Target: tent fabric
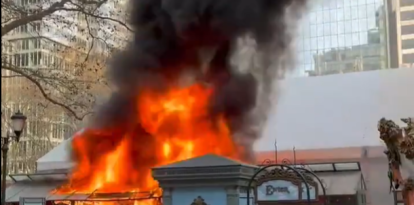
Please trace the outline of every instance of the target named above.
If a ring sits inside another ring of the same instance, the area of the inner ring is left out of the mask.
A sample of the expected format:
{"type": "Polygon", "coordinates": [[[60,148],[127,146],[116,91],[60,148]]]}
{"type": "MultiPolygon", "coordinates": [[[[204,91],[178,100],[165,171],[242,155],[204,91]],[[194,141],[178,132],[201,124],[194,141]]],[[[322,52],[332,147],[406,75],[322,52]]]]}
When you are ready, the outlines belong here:
{"type": "Polygon", "coordinates": [[[27,184],[23,183],[15,183],[6,188],[6,202],[18,202],[19,200],[19,193],[23,191],[24,189],[28,188],[27,184]],[[10,201],[14,198],[17,198],[17,201],[10,201]]]}
{"type": "MultiPolygon", "coordinates": [[[[65,170],[69,169],[74,166],[73,165],[73,164],[70,160],[70,151],[72,139],[72,137],[64,141],[56,147],[37,160],[37,170],[38,172],[42,172],[50,170],[65,170]]],[[[76,133],[74,134],[76,135],[81,133],[85,130],[83,129],[76,133]]]]}
{"type": "Polygon", "coordinates": [[[21,197],[28,198],[47,198],[52,192],[55,189],[60,185],[60,182],[54,182],[42,183],[36,182],[33,182],[29,183],[16,183],[12,185],[6,189],[6,202],[19,202],[21,197]]]}
{"type": "Polygon", "coordinates": [[[401,68],[399,69],[391,69],[314,77],[288,79],[278,84],[280,93],[272,109],[261,138],[255,145],[255,151],[269,151],[274,149],[274,143],[277,138],[278,150],[290,150],[294,147],[298,149],[313,149],[347,147],[376,146],[382,145],[382,141],[378,138],[377,123],[380,118],[385,117],[401,124],[400,118],[414,116],[414,95],[409,95],[409,89],[414,87],[414,69],[401,68]]]}

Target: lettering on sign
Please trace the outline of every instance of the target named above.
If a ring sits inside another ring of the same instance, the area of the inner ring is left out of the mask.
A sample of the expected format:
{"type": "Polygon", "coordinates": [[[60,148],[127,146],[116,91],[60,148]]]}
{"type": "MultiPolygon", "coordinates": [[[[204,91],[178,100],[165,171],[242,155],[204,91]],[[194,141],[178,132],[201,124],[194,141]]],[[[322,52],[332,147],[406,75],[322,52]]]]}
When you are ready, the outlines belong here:
{"type": "Polygon", "coordinates": [[[288,188],[289,187],[274,187],[271,185],[267,185],[266,188],[266,195],[268,196],[272,195],[276,192],[277,193],[285,193],[290,194],[290,192],[288,188]]]}
{"type": "Polygon", "coordinates": [[[286,201],[299,200],[300,186],[297,185],[299,184],[295,184],[290,181],[284,180],[272,180],[270,181],[264,182],[257,187],[257,200],[260,201],[286,201]]]}

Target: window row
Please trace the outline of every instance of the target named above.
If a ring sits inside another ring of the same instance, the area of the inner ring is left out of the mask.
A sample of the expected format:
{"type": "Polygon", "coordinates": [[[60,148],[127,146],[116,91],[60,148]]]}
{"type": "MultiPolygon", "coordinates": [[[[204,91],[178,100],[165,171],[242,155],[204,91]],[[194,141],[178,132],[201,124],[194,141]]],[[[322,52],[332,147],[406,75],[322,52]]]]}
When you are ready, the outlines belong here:
{"type": "Polygon", "coordinates": [[[62,123],[58,123],[58,124],[50,122],[40,121],[30,121],[32,122],[28,122],[28,127],[27,132],[30,136],[35,137],[40,137],[44,136],[45,137],[49,136],[54,139],[63,139],[65,135],[66,129],[66,125],[62,123]]]}
{"type": "MultiPolygon", "coordinates": [[[[308,23],[313,24],[317,24],[333,22],[347,20],[351,20],[369,18],[385,18],[385,15],[381,16],[380,13],[383,13],[383,7],[378,5],[372,4],[371,5],[367,5],[351,7],[347,7],[336,9],[321,11],[311,12],[309,16],[308,23]]],[[[305,22],[308,20],[304,20],[305,22]]]]}
{"type": "Polygon", "coordinates": [[[11,159],[13,161],[9,161],[9,168],[8,173],[11,174],[15,174],[29,172],[33,172],[36,167],[36,163],[34,160],[30,161],[29,160],[25,161],[18,161],[11,159]]]}
{"type": "Polygon", "coordinates": [[[383,69],[382,62],[378,60],[377,61],[371,62],[358,62],[338,63],[330,63],[315,65],[316,66],[316,70],[320,72],[322,74],[333,74],[341,72],[345,73],[350,72],[367,71],[383,69]]]}
{"type": "Polygon", "coordinates": [[[369,45],[381,45],[386,43],[381,41],[380,37],[374,35],[370,36],[365,33],[353,33],[351,34],[337,35],[309,38],[300,39],[297,44],[298,50],[305,51],[330,50],[328,49],[351,47],[369,45]]]}
{"type": "Polygon", "coordinates": [[[20,0],[20,5],[23,6],[34,4],[40,3],[43,1],[41,0],[20,0]]]}
{"type": "Polygon", "coordinates": [[[369,50],[365,49],[345,50],[332,50],[325,52],[316,53],[308,52],[300,52],[297,56],[298,63],[303,64],[318,62],[331,62],[354,61],[372,61],[372,59],[377,60],[375,59],[385,58],[385,53],[382,53],[380,49],[376,49],[374,47],[369,50]]]}
{"type": "Polygon", "coordinates": [[[308,66],[310,64],[308,64],[304,66],[300,66],[299,68],[302,72],[300,73],[308,73],[310,77],[311,76],[331,75],[332,74],[347,73],[352,72],[369,71],[383,69],[385,65],[385,63],[380,61],[376,62],[370,63],[357,64],[353,63],[333,64],[321,64],[320,66],[316,65],[308,66]]]}
{"type": "Polygon", "coordinates": [[[27,53],[21,54],[15,54],[14,57],[14,65],[19,67],[21,66],[25,67],[30,66],[47,65],[48,64],[44,61],[42,61],[42,52],[38,51],[38,52],[27,53]]]}
{"type": "Polygon", "coordinates": [[[366,34],[373,30],[377,30],[385,34],[385,27],[378,28],[376,24],[375,19],[359,19],[361,20],[345,21],[314,25],[305,25],[300,28],[299,34],[304,37],[316,37],[332,35],[343,34],[347,34],[351,33],[362,32],[366,34]]]}
{"type": "Polygon", "coordinates": [[[43,49],[48,50],[54,52],[58,52],[63,50],[67,47],[63,45],[42,37],[38,37],[34,38],[28,38],[10,41],[11,47],[12,45],[12,51],[27,50],[39,49],[43,49]]]}
{"type": "Polygon", "coordinates": [[[15,29],[15,33],[21,33],[36,32],[40,32],[42,27],[42,23],[40,22],[32,22],[34,23],[27,24],[20,26],[19,27],[15,29]]]}
{"type": "Polygon", "coordinates": [[[34,66],[47,67],[50,69],[57,69],[62,70],[71,68],[71,64],[53,54],[47,53],[40,51],[34,51],[36,52],[22,53],[18,54],[14,54],[13,59],[12,61],[14,66],[21,67],[29,67],[34,66]]]}
{"type": "Polygon", "coordinates": [[[41,48],[42,43],[42,39],[40,38],[33,38],[31,39],[24,39],[16,41],[15,42],[16,49],[22,48],[20,49],[22,50],[37,49],[41,49],[42,47],[41,48]]]}
{"type": "MultiPolygon", "coordinates": [[[[384,2],[384,0],[324,0],[321,4],[317,6],[314,10],[325,10],[339,8],[347,7],[352,6],[356,6],[370,4],[378,4],[376,5],[383,4],[384,2]]],[[[409,1],[411,0],[407,0],[409,1]]]]}

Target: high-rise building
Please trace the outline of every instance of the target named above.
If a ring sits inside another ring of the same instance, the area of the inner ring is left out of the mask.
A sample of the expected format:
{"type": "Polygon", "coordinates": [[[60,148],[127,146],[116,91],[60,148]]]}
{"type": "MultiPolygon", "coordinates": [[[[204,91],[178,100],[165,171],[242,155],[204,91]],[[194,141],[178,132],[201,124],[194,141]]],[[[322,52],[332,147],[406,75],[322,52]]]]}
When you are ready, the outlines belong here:
{"type": "Polygon", "coordinates": [[[387,9],[389,41],[390,49],[389,53],[390,59],[390,63],[392,68],[403,67],[409,67],[414,68],[414,0],[387,0],[387,9]]]}
{"type": "Polygon", "coordinates": [[[298,75],[323,75],[367,70],[384,69],[389,67],[387,47],[387,29],[384,0],[325,0],[312,5],[308,15],[305,16],[299,29],[298,46],[298,75]]]}
{"type": "MultiPolygon", "coordinates": [[[[12,143],[10,148],[9,159],[9,173],[31,172],[35,170],[35,161],[46,152],[63,141],[68,136],[72,135],[74,130],[73,126],[73,122],[62,109],[47,102],[42,95],[33,95],[39,91],[34,83],[10,71],[2,68],[2,76],[8,76],[2,78],[2,122],[6,124],[8,119],[19,110],[23,112],[28,118],[26,129],[19,143],[12,143]]],[[[85,22],[80,22],[82,15],[78,15],[73,12],[71,13],[57,12],[52,15],[44,19],[27,24],[21,26],[2,37],[2,67],[10,66],[19,69],[30,71],[36,76],[36,71],[60,73],[73,72],[74,74],[73,62],[70,62],[70,57],[64,55],[62,51],[69,48],[76,46],[73,50],[83,52],[81,48],[87,48],[90,42],[81,30],[85,28],[85,22]],[[71,25],[70,21],[76,22],[71,25]],[[63,18],[66,21],[59,21],[63,18]]],[[[36,0],[15,0],[14,2],[19,9],[30,11],[31,8],[38,9],[42,1],[36,0]]],[[[41,83],[51,92],[59,92],[57,88],[53,88],[47,83],[41,83]]],[[[7,126],[2,126],[2,135],[6,132],[7,126]]],[[[42,77],[34,78],[40,81],[47,79],[42,77]]]]}

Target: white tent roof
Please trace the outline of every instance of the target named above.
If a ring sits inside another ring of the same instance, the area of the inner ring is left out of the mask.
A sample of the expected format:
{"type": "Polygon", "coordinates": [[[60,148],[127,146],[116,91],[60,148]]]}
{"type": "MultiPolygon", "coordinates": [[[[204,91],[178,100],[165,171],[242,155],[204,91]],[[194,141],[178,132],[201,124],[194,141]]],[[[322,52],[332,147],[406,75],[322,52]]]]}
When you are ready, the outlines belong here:
{"type": "Polygon", "coordinates": [[[280,83],[282,93],[279,96],[278,103],[271,112],[267,125],[260,140],[255,145],[256,151],[265,151],[274,150],[274,142],[277,137],[277,145],[279,150],[292,149],[295,145],[296,149],[309,149],[364,146],[377,146],[382,144],[378,136],[377,125],[378,120],[383,117],[395,120],[397,124],[402,117],[414,117],[414,69],[406,68],[400,69],[392,69],[315,77],[289,79],[280,83]]]}
{"type": "MultiPolygon", "coordinates": [[[[73,165],[70,159],[70,152],[72,137],[71,137],[60,144],[54,148],[46,154],[37,160],[37,171],[42,171],[66,169],[70,169],[73,165]]],[[[75,134],[75,135],[79,134],[83,132],[83,129],[76,133],[75,134]]]]}
{"type": "MultiPolygon", "coordinates": [[[[257,151],[274,150],[274,141],[277,137],[278,146],[280,150],[293,148],[302,149],[332,148],[339,147],[381,145],[377,131],[377,121],[383,116],[397,121],[403,117],[414,117],[414,91],[410,90],[414,88],[414,69],[402,68],[336,75],[302,78],[294,78],[283,81],[279,84],[282,92],[279,96],[277,105],[272,111],[262,137],[254,146],[257,151]]],[[[71,167],[67,150],[70,145],[70,139],[55,148],[37,161],[38,172],[53,169],[66,169],[71,167]]]]}

